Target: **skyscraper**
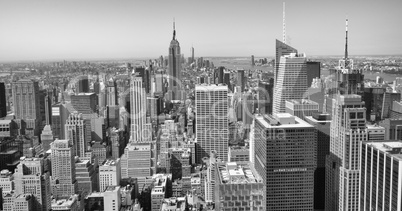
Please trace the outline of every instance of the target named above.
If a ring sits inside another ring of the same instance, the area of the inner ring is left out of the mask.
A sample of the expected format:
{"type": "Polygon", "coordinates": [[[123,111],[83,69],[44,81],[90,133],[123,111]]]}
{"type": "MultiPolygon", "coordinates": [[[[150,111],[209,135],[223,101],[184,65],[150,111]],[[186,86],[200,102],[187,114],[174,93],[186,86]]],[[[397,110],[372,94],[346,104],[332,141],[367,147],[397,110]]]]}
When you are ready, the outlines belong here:
{"type": "Polygon", "coordinates": [[[17,167],[17,168],[14,174],[15,184],[15,190],[17,194],[32,194],[34,197],[33,201],[35,209],[33,210],[45,211],[50,210],[51,206],[51,190],[49,172],[44,172],[44,162],[43,158],[24,158],[17,167]]]}
{"type": "Polygon", "coordinates": [[[39,128],[41,120],[40,117],[39,94],[39,86],[38,82],[33,80],[27,79],[22,79],[12,84],[12,89],[14,108],[15,118],[20,130],[20,134],[35,135],[39,135],[39,128]]]}
{"type": "MultiPolygon", "coordinates": [[[[131,110],[130,108],[131,116],[131,134],[130,141],[137,142],[141,142],[143,138],[143,134],[146,116],[146,94],[144,89],[142,85],[142,78],[138,77],[134,74],[133,74],[131,79],[130,88],[130,102],[131,110]]],[[[147,135],[149,134],[144,134],[147,135]]]]}
{"type": "Polygon", "coordinates": [[[330,154],[326,160],[326,198],[325,202],[326,210],[359,210],[359,181],[360,167],[359,158],[361,150],[359,142],[367,140],[367,133],[365,115],[366,111],[360,95],[338,95],[336,99],[333,99],[333,107],[332,121],[330,129],[330,154]]]}
{"type": "Polygon", "coordinates": [[[195,62],[194,57],[194,49],[192,45],[191,50],[191,55],[192,55],[191,59],[191,63],[194,63],[195,62]]]}
{"type": "Polygon", "coordinates": [[[196,156],[197,163],[201,163],[203,157],[208,157],[210,153],[214,150],[217,152],[217,157],[227,162],[228,144],[228,89],[226,85],[196,85],[195,89],[196,123],[197,153],[196,156]]]}
{"type": "Polygon", "coordinates": [[[70,140],[73,145],[73,152],[74,156],[85,157],[85,153],[87,150],[88,143],[86,143],[92,140],[86,140],[86,131],[87,129],[83,119],[82,114],[74,113],[72,115],[71,113],[65,124],[65,139],[70,140]]]}
{"type": "Polygon", "coordinates": [[[276,85],[278,75],[280,59],[283,56],[288,55],[291,53],[297,53],[298,51],[292,47],[286,44],[285,43],[278,40],[276,40],[276,50],[275,59],[275,63],[274,80],[276,85]]]}
{"type": "Polygon", "coordinates": [[[251,65],[254,66],[255,66],[254,54],[253,56],[252,54],[251,59],[251,65]]]}
{"type": "Polygon", "coordinates": [[[181,88],[182,90],[181,83],[181,64],[180,60],[181,58],[180,47],[179,43],[176,38],[175,23],[174,21],[173,26],[173,38],[171,42],[170,41],[169,52],[169,72],[168,70],[169,77],[168,96],[169,100],[181,100],[181,88]]]}
{"type": "Polygon", "coordinates": [[[307,85],[309,88],[312,84],[314,78],[320,78],[321,76],[321,63],[319,62],[312,61],[308,61],[306,62],[307,66],[307,85]]]}
{"type": "Polygon", "coordinates": [[[402,210],[402,205],[400,201],[402,197],[402,183],[401,179],[402,169],[401,167],[402,163],[401,155],[402,143],[401,141],[378,141],[374,142],[361,142],[362,146],[361,150],[361,161],[360,194],[360,205],[359,210],[402,210]]]}
{"type": "Polygon", "coordinates": [[[254,165],[257,172],[261,176],[266,187],[266,210],[313,210],[314,177],[314,173],[316,166],[316,155],[315,151],[316,143],[315,129],[311,125],[299,118],[286,113],[280,113],[273,116],[269,115],[257,115],[255,119],[254,144],[255,144],[254,151],[254,165]]]}
{"type": "Polygon", "coordinates": [[[72,144],[69,140],[60,140],[56,139],[51,145],[52,177],[52,193],[55,198],[62,197],[69,197],[77,192],[78,188],[77,183],[75,172],[75,163],[73,151],[72,144]]]}
{"type": "Polygon", "coordinates": [[[79,76],[76,86],[77,86],[76,89],[76,93],[88,93],[89,91],[89,80],[87,75],[81,75],[83,76],[79,76]]]}
{"type": "Polygon", "coordinates": [[[241,70],[237,70],[237,86],[241,87],[240,88],[240,92],[243,92],[245,89],[245,72],[244,74],[245,70],[243,69],[239,69],[241,70]]]}
{"type": "Polygon", "coordinates": [[[275,85],[273,100],[273,114],[281,113],[286,112],[285,107],[285,101],[292,99],[300,100],[303,96],[307,89],[307,79],[306,60],[306,56],[303,54],[299,54],[291,53],[290,55],[282,56],[280,60],[277,78],[275,85]]]}
{"type": "Polygon", "coordinates": [[[6,94],[6,90],[5,83],[4,82],[0,82],[0,118],[3,117],[5,117],[7,114],[7,107],[6,94]]]}

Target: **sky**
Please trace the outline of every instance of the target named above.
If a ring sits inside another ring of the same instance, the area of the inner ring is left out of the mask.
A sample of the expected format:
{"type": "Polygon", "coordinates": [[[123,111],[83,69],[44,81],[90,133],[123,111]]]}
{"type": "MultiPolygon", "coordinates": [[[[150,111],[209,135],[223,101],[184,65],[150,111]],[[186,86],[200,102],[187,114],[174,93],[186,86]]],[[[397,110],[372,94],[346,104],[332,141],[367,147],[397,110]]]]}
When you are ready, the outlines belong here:
{"type": "MultiPolygon", "coordinates": [[[[176,37],[180,44],[182,53],[186,57],[190,56],[190,47],[195,47],[195,57],[239,57],[255,55],[257,57],[273,56],[275,52],[275,39],[282,40],[282,1],[257,0],[253,1],[233,0],[205,0],[201,1],[185,0],[147,0],[142,1],[132,0],[42,0],[38,1],[26,0],[0,0],[0,61],[45,60],[68,60],[136,58],[155,58],[168,55],[168,47],[172,38],[173,18],[176,23],[176,37]]],[[[286,27],[287,43],[308,55],[342,55],[344,51],[345,33],[345,18],[349,18],[349,55],[385,55],[402,54],[402,0],[340,0],[334,1],[312,0],[286,0],[286,27]]]]}

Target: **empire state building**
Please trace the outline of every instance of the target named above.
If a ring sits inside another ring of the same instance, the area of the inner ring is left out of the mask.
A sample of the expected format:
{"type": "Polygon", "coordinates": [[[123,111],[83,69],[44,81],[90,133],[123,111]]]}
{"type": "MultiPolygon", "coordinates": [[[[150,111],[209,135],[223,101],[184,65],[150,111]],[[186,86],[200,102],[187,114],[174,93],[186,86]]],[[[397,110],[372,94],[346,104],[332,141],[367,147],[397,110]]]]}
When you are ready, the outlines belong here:
{"type": "Polygon", "coordinates": [[[168,75],[169,73],[169,78],[168,83],[169,81],[168,90],[168,99],[171,100],[182,100],[181,83],[181,60],[180,47],[179,43],[176,38],[175,23],[173,23],[173,38],[171,42],[170,41],[169,52],[169,62],[168,66],[169,70],[168,75]]]}

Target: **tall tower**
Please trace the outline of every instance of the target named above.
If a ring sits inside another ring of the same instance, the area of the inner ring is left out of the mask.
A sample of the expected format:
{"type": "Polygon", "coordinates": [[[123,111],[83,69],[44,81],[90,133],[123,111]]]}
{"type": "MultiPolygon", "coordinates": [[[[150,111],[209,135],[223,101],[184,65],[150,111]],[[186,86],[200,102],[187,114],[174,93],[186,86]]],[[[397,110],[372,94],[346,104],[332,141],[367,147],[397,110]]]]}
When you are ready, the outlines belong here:
{"type": "Polygon", "coordinates": [[[195,62],[194,57],[194,49],[192,45],[191,50],[191,55],[192,55],[191,59],[191,63],[194,63],[195,62]]]}
{"type": "Polygon", "coordinates": [[[180,47],[179,43],[176,38],[175,23],[174,21],[173,24],[173,38],[171,42],[170,41],[169,52],[169,65],[168,63],[169,68],[168,75],[169,73],[169,77],[168,96],[169,100],[181,100],[181,76],[181,64],[180,60],[181,58],[180,47]]]}
{"type": "Polygon", "coordinates": [[[333,107],[333,111],[332,116],[333,120],[330,127],[330,154],[326,160],[326,198],[325,202],[326,210],[358,210],[359,200],[359,191],[360,157],[361,147],[360,142],[367,140],[367,133],[365,115],[366,111],[360,95],[337,95],[336,99],[332,99],[333,107]]]}
{"type": "Polygon", "coordinates": [[[138,77],[134,74],[133,73],[130,85],[130,102],[131,110],[130,108],[131,116],[131,134],[130,141],[137,142],[141,142],[143,138],[143,135],[146,116],[146,95],[145,90],[142,85],[142,78],[138,77]]]}
{"type": "Polygon", "coordinates": [[[291,53],[297,53],[298,51],[294,48],[290,46],[285,43],[278,40],[276,40],[276,47],[275,64],[275,69],[274,73],[275,85],[277,81],[279,67],[280,59],[283,56],[288,55],[291,53]]]}
{"type": "Polygon", "coordinates": [[[14,109],[16,121],[18,125],[20,130],[20,134],[33,135],[39,135],[39,130],[41,119],[40,115],[39,94],[39,87],[38,82],[33,80],[27,79],[22,79],[12,84],[12,90],[14,109]]]}
{"type": "Polygon", "coordinates": [[[285,13],[285,2],[283,2],[283,43],[286,44],[286,28],[285,13]]]}
{"type": "Polygon", "coordinates": [[[65,139],[69,140],[73,145],[73,149],[74,156],[85,157],[85,153],[87,149],[87,142],[91,141],[89,140],[85,140],[86,130],[87,129],[83,119],[82,114],[74,113],[72,114],[70,114],[70,115],[66,121],[65,126],[65,132],[66,134],[65,139]]]}
{"type": "Polygon", "coordinates": [[[203,157],[208,157],[213,150],[216,151],[217,156],[224,161],[227,161],[228,147],[228,95],[228,87],[225,85],[196,85],[195,90],[196,121],[196,130],[197,146],[196,159],[197,163],[201,163],[203,157]]]}
{"type": "Polygon", "coordinates": [[[72,143],[68,140],[60,140],[56,139],[51,145],[52,177],[52,193],[55,198],[62,197],[70,197],[71,195],[76,193],[78,188],[77,184],[75,168],[75,161],[73,151],[72,143]]]}
{"type": "Polygon", "coordinates": [[[257,115],[255,119],[254,144],[254,165],[257,172],[261,176],[266,187],[265,199],[266,203],[266,210],[313,210],[314,192],[314,171],[316,167],[316,139],[315,128],[311,125],[299,118],[286,113],[270,115],[257,115]]]}
{"type": "Polygon", "coordinates": [[[286,112],[285,105],[286,100],[295,99],[302,99],[303,95],[307,89],[307,75],[306,56],[303,54],[298,54],[292,53],[292,54],[281,57],[280,62],[279,69],[276,84],[274,91],[273,102],[273,114],[282,113],[286,112]]]}

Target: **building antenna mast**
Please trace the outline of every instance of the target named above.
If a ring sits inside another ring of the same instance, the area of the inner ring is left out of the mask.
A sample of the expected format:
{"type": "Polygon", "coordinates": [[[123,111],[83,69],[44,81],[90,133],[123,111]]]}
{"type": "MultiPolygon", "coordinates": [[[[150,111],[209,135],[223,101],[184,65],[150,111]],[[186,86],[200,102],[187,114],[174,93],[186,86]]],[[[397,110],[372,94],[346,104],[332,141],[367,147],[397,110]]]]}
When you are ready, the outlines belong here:
{"type": "Polygon", "coordinates": [[[286,28],[285,13],[285,2],[283,2],[283,43],[287,44],[286,43],[286,28]]]}

